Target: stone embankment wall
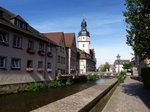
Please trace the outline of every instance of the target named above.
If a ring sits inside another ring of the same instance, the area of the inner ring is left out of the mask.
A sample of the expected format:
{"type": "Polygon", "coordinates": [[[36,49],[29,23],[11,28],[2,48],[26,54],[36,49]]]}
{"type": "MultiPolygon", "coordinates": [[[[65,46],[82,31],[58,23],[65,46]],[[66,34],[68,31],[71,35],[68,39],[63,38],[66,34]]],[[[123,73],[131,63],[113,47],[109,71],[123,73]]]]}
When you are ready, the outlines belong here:
{"type": "Polygon", "coordinates": [[[116,79],[109,79],[109,80],[105,82],[98,85],[96,85],[84,90],[72,95],[62,99],[49,104],[37,109],[36,109],[31,112],[85,112],[89,111],[94,112],[102,110],[106,103],[109,98],[117,86],[118,84],[118,80],[116,79]]]}

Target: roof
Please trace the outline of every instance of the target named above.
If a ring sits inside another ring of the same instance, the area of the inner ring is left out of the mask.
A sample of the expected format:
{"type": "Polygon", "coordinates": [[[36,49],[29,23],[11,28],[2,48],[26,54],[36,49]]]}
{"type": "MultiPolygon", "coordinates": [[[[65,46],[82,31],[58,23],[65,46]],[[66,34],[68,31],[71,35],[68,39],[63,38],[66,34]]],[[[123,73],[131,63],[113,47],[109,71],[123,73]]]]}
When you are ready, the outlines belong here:
{"type": "MultiPolygon", "coordinates": [[[[123,64],[130,63],[130,60],[119,60],[119,64],[123,64]]],[[[118,64],[118,60],[115,60],[114,64],[116,64],[114,65],[118,64]]]]}
{"type": "Polygon", "coordinates": [[[58,45],[59,45],[60,41],[64,34],[63,32],[56,32],[54,33],[43,33],[43,35],[47,37],[49,39],[53,41],[58,45]]]}
{"type": "Polygon", "coordinates": [[[56,44],[52,42],[52,41],[48,39],[44,36],[38,31],[28,24],[27,25],[27,29],[24,29],[20,28],[14,24],[10,21],[12,18],[16,18],[23,21],[24,22],[26,22],[22,17],[11,12],[1,7],[0,8],[0,12],[1,10],[3,14],[1,18],[0,19],[0,24],[1,26],[5,26],[11,29],[12,29],[17,32],[21,32],[21,33],[29,35],[34,38],[42,40],[46,42],[49,42],[53,44],[53,45],[57,45],[56,44]]]}
{"type": "MultiPolygon", "coordinates": [[[[102,64],[102,65],[99,66],[102,67],[106,66],[106,64],[102,64]]],[[[110,68],[114,67],[112,66],[114,65],[109,65],[110,68]]]]}
{"type": "Polygon", "coordinates": [[[16,18],[22,21],[23,22],[28,23],[19,15],[15,15],[13,16],[9,19],[13,19],[16,18]]]}
{"type": "Polygon", "coordinates": [[[77,52],[79,55],[79,59],[87,59],[92,61],[96,63],[96,60],[95,55],[93,55],[89,54],[84,51],[81,50],[77,48],[77,52]]]}
{"type": "Polygon", "coordinates": [[[89,36],[90,38],[90,33],[88,32],[86,26],[87,28],[87,24],[84,18],[83,21],[81,23],[81,30],[78,34],[78,36],[89,36]]]}
{"type": "Polygon", "coordinates": [[[75,38],[75,33],[64,33],[64,35],[66,47],[71,47],[75,38]]]}

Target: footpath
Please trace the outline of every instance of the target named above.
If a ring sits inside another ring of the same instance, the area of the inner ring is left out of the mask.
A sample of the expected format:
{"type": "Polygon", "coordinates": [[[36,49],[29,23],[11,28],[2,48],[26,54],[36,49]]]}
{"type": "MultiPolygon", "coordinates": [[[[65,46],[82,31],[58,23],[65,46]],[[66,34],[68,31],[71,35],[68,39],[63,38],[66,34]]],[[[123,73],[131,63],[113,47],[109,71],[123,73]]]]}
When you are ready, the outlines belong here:
{"type": "Polygon", "coordinates": [[[150,90],[145,90],[144,91],[142,82],[138,81],[138,77],[127,77],[124,83],[117,87],[117,88],[106,105],[103,110],[102,112],[150,112],[150,90]]]}

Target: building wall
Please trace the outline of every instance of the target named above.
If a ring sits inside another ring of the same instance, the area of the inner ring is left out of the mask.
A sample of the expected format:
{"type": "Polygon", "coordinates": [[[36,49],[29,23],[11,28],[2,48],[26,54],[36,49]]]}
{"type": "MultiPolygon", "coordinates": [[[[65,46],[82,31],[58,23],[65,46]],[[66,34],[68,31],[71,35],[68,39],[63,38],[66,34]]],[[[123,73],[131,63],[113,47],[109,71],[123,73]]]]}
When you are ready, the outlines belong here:
{"type": "Polygon", "coordinates": [[[0,28],[0,31],[3,31],[8,33],[9,35],[9,44],[8,46],[0,45],[0,56],[3,56],[7,58],[6,61],[6,69],[0,69],[0,85],[9,84],[19,83],[23,83],[37,81],[41,81],[45,79],[46,80],[53,80],[55,77],[55,61],[54,61],[56,57],[56,50],[54,46],[53,51],[53,53],[52,51],[53,57],[41,56],[38,55],[38,49],[39,43],[44,43],[45,49],[46,50],[47,43],[43,41],[35,39],[35,38],[25,35],[24,35],[20,33],[15,33],[12,31],[7,29],[7,30],[2,29],[4,28],[0,28]],[[11,59],[13,58],[17,58],[21,60],[21,69],[19,70],[12,70],[11,67],[11,59]],[[15,48],[13,48],[13,43],[14,35],[16,35],[22,37],[22,47],[21,49],[15,48]],[[26,52],[28,45],[28,40],[33,40],[34,42],[34,48],[36,52],[35,54],[30,54],[26,52]],[[26,71],[27,65],[27,60],[32,60],[33,62],[33,67],[34,71],[32,72],[28,72],[26,71]],[[37,71],[38,61],[42,61],[43,63],[43,67],[44,71],[43,72],[39,72],[37,71]],[[47,73],[46,68],[45,69],[47,63],[48,62],[50,62],[52,63],[52,67],[53,71],[49,73],[47,73]],[[47,60],[48,61],[46,63],[45,61],[47,60]]]}
{"type": "Polygon", "coordinates": [[[87,36],[79,36],[78,39],[78,48],[84,51],[89,54],[90,52],[90,38],[87,36]]]}
{"type": "Polygon", "coordinates": [[[87,66],[86,67],[87,63],[86,59],[80,59],[79,62],[80,67],[79,68],[80,70],[80,74],[83,74],[87,72],[87,70],[86,72],[87,66]]]}
{"type": "Polygon", "coordinates": [[[63,37],[60,42],[59,47],[57,47],[57,58],[56,62],[57,62],[56,70],[56,74],[58,74],[58,72],[61,72],[61,74],[66,74],[66,49],[64,41],[64,37],[63,37]],[[59,59],[58,59],[60,56],[60,62],[58,61],[59,59]],[[61,61],[61,60],[64,60],[63,64],[61,61]],[[65,50],[62,50],[63,49],[65,50]],[[63,58],[64,59],[62,59],[62,58],[63,58]]]}
{"type": "Polygon", "coordinates": [[[115,66],[115,70],[117,73],[119,69],[119,73],[120,72],[124,70],[123,68],[123,65],[118,65],[120,66],[116,65],[115,66]]]}
{"type": "Polygon", "coordinates": [[[86,71],[88,72],[95,71],[96,67],[95,69],[95,62],[91,60],[87,60],[87,64],[86,67],[87,65],[87,70],[86,71]]]}

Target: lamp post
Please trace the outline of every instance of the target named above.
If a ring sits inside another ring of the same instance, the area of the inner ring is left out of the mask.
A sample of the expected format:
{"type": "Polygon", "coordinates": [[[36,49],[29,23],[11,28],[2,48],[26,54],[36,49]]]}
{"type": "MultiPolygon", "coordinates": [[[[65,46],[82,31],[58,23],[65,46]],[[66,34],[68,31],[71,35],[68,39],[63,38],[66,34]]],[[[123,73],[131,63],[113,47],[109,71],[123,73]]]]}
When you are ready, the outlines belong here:
{"type": "Polygon", "coordinates": [[[120,76],[119,71],[120,73],[119,68],[120,57],[121,57],[119,54],[115,57],[117,57],[118,67],[118,73],[119,79],[120,81],[120,76]]]}
{"type": "Polygon", "coordinates": [[[121,57],[119,54],[115,57],[117,57],[118,67],[118,74],[119,76],[119,71],[120,73],[119,68],[120,57],[121,57]]]}

